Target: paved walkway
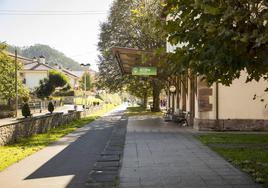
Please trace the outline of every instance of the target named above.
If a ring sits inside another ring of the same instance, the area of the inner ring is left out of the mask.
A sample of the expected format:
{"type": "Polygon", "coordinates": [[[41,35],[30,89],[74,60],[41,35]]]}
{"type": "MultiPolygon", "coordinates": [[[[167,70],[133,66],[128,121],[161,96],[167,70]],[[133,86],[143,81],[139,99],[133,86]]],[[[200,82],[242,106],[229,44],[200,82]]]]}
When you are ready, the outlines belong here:
{"type": "Polygon", "coordinates": [[[105,146],[111,135],[113,129],[112,127],[117,124],[120,119],[124,109],[127,107],[121,106],[120,108],[93,122],[64,137],[58,141],[8,168],[0,173],[0,188],[83,188],[89,176],[89,173],[92,169],[94,164],[105,146]]]}
{"type": "Polygon", "coordinates": [[[146,116],[141,116],[137,117],[130,117],[128,123],[125,147],[124,152],[123,165],[120,174],[120,188],[175,188],[201,188],[205,187],[218,188],[256,188],[261,186],[256,184],[245,174],[234,167],[207,147],[192,137],[191,130],[180,127],[170,123],[165,123],[158,117],[153,118],[146,116]]]}

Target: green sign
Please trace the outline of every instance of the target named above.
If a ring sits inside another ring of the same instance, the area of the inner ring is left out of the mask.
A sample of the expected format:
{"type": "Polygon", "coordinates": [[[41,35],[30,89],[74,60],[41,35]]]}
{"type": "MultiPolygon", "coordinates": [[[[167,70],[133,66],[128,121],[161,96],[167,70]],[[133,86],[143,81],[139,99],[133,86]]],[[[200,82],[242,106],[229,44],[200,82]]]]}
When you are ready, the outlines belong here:
{"type": "Polygon", "coordinates": [[[146,76],[153,75],[157,75],[157,68],[155,67],[135,67],[133,68],[132,69],[132,75],[145,75],[143,76],[148,75],[146,76]]]}

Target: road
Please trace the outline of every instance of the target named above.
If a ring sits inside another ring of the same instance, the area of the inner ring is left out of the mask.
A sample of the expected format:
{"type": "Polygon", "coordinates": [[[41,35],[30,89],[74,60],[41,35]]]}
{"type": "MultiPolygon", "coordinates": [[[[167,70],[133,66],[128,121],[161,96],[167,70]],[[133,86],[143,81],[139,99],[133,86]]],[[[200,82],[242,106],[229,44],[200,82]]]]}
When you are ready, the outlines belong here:
{"type": "Polygon", "coordinates": [[[111,134],[113,127],[119,122],[124,110],[127,108],[124,104],[114,111],[91,123],[62,138],[56,142],[8,168],[0,173],[0,187],[7,188],[64,188],[80,188],[84,187],[89,173],[92,169],[99,155],[103,150],[111,134]]]}

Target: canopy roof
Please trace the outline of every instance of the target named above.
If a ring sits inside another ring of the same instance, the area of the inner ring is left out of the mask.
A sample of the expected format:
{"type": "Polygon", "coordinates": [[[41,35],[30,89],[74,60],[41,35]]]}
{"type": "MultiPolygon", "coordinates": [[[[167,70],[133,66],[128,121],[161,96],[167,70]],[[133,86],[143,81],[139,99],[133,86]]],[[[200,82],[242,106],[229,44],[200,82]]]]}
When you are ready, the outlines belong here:
{"type": "Polygon", "coordinates": [[[153,66],[155,59],[152,54],[154,53],[147,51],[138,49],[130,48],[114,47],[113,46],[112,51],[120,67],[122,74],[130,74],[132,73],[132,69],[133,67],[142,66],[153,66]],[[144,63],[143,63],[145,58],[148,58],[145,65],[144,63]]]}

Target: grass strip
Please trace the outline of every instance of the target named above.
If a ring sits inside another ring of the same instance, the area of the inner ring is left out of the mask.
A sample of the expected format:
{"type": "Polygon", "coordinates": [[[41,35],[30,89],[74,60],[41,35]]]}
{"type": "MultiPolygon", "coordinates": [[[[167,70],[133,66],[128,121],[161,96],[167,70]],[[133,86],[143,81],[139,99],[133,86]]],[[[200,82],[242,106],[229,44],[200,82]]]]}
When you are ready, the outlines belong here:
{"type": "Polygon", "coordinates": [[[197,138],[203,143],[207,145],[234,165],[238,167],[243,171],[247,173],[252,176],[255,182],[264,184],[264,187],[268,188],[268,149],[267,151],[268,143],[268,134],[257,134],[235,133],[211,133],[203,135],[198,135],[197,138]]]}
{"type": "Polygon", "coordinates": [[[45,147],[49,144],[70,133],[74,131],[78,128],[82,127],[87,124],[93,121],[105,113],[111,110],[116,107],[112,104],[107,104],[106,106],[87,117],[77,120],[74,121],[68,124],[60,126],[56,128],[50,130],[46,133],[38,134],[26,138],[22,138],[16,143],[3,146],[0,146],[0,171],[2,171],[9,166],[19,161],[36,152],[45,147]]]}
{"type": "Polygon", "coordinates": [[[145,115],[150,115],[161,116],[164,114],[161,112],[151,112],[150,110],[146,109],[145,109],[142,107],[137,106],[139,107],[134,106],[136,107],[128,107],[127,110],[126,115],[129,116],[145,115]]]}

